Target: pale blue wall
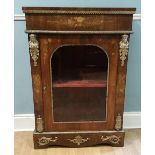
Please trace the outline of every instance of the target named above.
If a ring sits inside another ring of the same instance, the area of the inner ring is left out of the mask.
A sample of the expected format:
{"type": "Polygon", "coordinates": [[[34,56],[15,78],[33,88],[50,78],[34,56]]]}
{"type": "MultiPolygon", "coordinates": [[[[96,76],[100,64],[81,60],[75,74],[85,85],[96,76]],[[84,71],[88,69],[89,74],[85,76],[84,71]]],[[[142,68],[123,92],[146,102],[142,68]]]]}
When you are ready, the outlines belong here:
{"type": "Polygon", "coordinates": [[[22,12],[21,7],[24,6],[42,6],[65,7],[135,7],[137,8],[137,12],[135,13],[140,13],[140,1],[142,0],[14,0],[14,6],[15,14],[23,13],[22,12]]]}
{"type": "MultiPolygon", "coordinates": [[[[15,32],[14,30],[15,38],[15,65],[14,63],[15,71],[15,114],[22,114],[33,113],[33,106],[32,87],[29,58],[28,47],[27,34],[24,33],[25,27],[25,21],[15,21],[15,32]]],[[[141,77],[140,79],[141,71],[140,61],[141,53],[141,25],[140,20],[133,22],[133,28],[134,34],[131,35],[130,42],[129,56],[128,67],[126,89],[125,107],[125,111],[140,111],[141,97],[141,77]]],[[[137,7],[137,12],[135,13],[140,13],[140,0],[84,0],[31,0],[15,0],[15,14],[22,14],[21,7],[24,6],[64,6],[68,7],[72,6],[77,7],[75,6],[92,7],[137,7]]]]}
{"type": "Polygon", "coordinates": [[[125,107],[125,111],[140,111],[141,109],[141,25],[140,21],[134,21],[133,24],[133,28],[134,34],[131,35],[130,41],[128,62],[126,87],[125,107]]]}

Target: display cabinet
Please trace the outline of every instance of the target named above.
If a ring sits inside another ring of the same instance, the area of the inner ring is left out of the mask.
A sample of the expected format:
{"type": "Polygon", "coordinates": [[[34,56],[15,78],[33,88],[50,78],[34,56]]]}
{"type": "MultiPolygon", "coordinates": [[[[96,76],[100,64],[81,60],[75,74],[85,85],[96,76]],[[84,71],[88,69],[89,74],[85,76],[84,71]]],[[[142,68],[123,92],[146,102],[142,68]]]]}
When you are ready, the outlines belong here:
{"type": "Polygon", "coordinates": [[[34,148],[45,148],[52,145],[57,145],[71,147],[79,147],[90,146],[100,144],[104,144],[114,146],[124,146],[123,116],[124,106],[125,86],[127,66],[127,61],[129,46],[129,38],[132,31],[132,25],[133,15],[135,12],[135,8],[64,8],[42,7],[23,7],[26,19],[26,31],[28,34],[33,90],[34,106],[35,119],[34,144],[34,148]]]}

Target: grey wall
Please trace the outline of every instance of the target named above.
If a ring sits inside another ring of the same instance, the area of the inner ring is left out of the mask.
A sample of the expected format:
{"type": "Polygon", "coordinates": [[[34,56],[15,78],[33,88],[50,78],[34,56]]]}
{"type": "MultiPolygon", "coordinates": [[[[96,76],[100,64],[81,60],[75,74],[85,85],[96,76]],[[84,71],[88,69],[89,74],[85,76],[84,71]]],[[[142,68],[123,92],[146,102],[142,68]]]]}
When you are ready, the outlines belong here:
{"type": "MultiPolygon", "coordinates": [[[[14,83],[15,87],[15,92],[14,96],[15,100],[15,114],[29,114],[33,113],[33,105],[32,86],[30,68],[29,58],[28,51],[28,47],[27,34],[24,33],[25,27],[25,21],[15,19],[14,27],[15,27],[14,35],[15,39],[15,50],[14,48],[15,56],[15,62],[14,66],[15,70],[15,79],[14,83]]],[[[140,50],[141,44],[141,24],[140,20],[133,20],[133,28],[134,34],[131,35],[130,41],[128,67],[126,87],[125,108],[125,112],[134,111],[140,111],[141,107],[141,76],[140,78],[141,72],[141,48],[140,50]]],[[[58,1],[52,0],[34,0],[36,1],[28,0],[15,0],[15,18],[18,13],[19,16],[22,12],[20,7],[24,6],[72,6],[77,7],[75,6],[90,7],[136,7],[137,9],[136,13],[140,14],[140,0],[107,0],[84,0],[86,1],[80,0],[56,0],[58,1]]]]}

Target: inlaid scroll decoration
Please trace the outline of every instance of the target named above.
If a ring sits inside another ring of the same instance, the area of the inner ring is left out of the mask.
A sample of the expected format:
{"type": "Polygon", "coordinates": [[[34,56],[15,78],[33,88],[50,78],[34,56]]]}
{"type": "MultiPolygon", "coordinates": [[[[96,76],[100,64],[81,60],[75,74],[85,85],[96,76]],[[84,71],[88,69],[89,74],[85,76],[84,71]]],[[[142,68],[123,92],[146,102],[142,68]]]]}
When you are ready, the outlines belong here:
{"type": "Polygon", "coordinates": [[[120,130],[122,125],[122,121],[121,114],[119,112],[116,117],[115,128],[115,130],[120,130]]]}
{"type": "Polygon", "coordinates": [[[43,121],[41,117],[40,118],[40,114],[37,118],[37,131],[39,132],[43,132],[44,128],[43,125],[43,121]]]}
{"type": "MultiPolygon", "coordinates": [[[[70,19],[67,20],[69,21],[67,21],[69,25],[74,25],[74,27],[82,26],[82,25],[86,19],[83,17],[74,17],[70,19]]],[[[87,20],[87,22],[88,22],[88,21],[87,20]]]]}
{"type": "Polygon", "coordinates": [[[29,42],[30,54],[33,61],[33,65],[35,66],[39,65],[37,63],[37,61],[39,57],[39,43],[36,38],[36,35],[34,34],[30,34],[29,37],[29,42]]]}
{"type": "Polygon", "coordinates": [[[55,143],[58,139],[57,137],[51,138],[53,137],[49,138],[45,137],[40,137],[42,138],[38,138],[38,143],[41,147],[42,146],[49,144],[51,142],[55,143]]]}
{"type": "Polygon", "coordinates": [[[122,38],[119,44],[120,45],[119,54],[120,54],[121,66],[124,66],[126,58],[127,58],[129,45],[128,39],[128,35],[124,34],[123,36],[122,34],[122,38]]]}
{"type": "Polygon", "coordinates": [[[101,138],[102,142],[109,142],[113,144],[119,144],[120,140],[120,136],[112,135],[108,136],[102,136],[101,138]]]}
{"type": "Polygon", "coordinates": [[[83,143],[88,141],[90,139],[88,138],[83,138],[79,135],[77,136],[73,139],[68,139],[69,141],[78,145],[78,146],[83,143]]]}

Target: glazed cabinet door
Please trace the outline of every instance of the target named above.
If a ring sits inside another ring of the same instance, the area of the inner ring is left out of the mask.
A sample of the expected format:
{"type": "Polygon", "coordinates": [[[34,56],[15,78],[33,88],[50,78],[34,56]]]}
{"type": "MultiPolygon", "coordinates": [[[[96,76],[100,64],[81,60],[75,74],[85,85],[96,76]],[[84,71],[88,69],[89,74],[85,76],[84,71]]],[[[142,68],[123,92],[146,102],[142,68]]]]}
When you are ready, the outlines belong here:
{"type": "Polygon", "coordinates": [[[51,35],[40,35],[40,46],[41,68],[42,81],[43,93],[43,105],[44,123],[45,131],[67,131],[84,130],[82,131],[91,130],[103,130],[114,129],[115,98],[116,92],[117,71],[118,59],[118,51],[119,47],[118,43],[119,37],[116,35],[97,35],[93,34],[89,35],[72,34],[64,35],[53,34],[51,35]]]}

